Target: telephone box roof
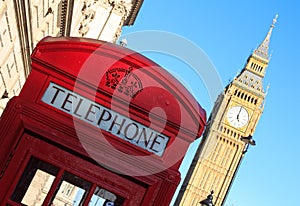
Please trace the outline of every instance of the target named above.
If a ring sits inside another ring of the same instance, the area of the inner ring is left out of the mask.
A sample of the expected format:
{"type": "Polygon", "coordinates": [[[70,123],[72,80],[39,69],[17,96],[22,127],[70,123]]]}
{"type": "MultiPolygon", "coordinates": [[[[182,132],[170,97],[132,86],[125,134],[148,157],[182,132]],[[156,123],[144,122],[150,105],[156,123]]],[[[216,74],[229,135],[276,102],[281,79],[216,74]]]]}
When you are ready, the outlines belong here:
{"type": "Polygon", "coordinates": [[[148,115],[151,111],[157,119],[166,119],[168,124],[171,124],[187,136],[192,137],[191,141],[202,134],[206,121],[206,115],[205,111],[187,89],[175,78],[171,74],[154,62],[142,55],[129,49],[110,43],[98,40],[70,37],[46,37],[38,43],[32,55],[32,61],[40,65],[46,65],[62,75],[67,75],[75,81],[74,88],[77,82],[95,88],[97,93],[101,93],[111,97],[112,101],[113,99],[127,103],[130,109],[136,108],[148,115]],[[156,110],[154,108],[159,108],[164,111],[156,110]]]}

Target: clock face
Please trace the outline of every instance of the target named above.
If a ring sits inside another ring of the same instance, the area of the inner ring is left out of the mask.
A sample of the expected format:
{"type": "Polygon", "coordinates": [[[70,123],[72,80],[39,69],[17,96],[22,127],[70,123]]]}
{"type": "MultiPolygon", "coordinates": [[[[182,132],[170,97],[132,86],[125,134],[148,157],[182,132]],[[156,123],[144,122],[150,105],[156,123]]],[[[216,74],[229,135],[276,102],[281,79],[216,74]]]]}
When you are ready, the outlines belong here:
{"type": "Polygon", "coordinates": [[[249,119],[249,116],[247,110],[243,107],[239,106],[235,106],[231,108],[230,108],[227,114],[227,119],[230,125],[236,128],[240,128],[244,126],[248,123],[249,119]]]}

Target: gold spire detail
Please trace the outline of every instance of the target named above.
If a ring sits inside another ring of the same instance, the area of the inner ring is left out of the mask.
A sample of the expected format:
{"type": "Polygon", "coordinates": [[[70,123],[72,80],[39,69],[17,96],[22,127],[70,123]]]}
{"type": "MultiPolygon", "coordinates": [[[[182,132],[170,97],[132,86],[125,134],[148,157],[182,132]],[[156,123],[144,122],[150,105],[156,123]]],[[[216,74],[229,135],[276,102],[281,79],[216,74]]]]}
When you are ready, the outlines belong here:
{"type": "Polygon", "coordinates": [[[274,27],[275,27],[275,23],[277,22],[278,14],[276,14],[275,18],[274,18],[269,30],[269,31],[266,36],[262,43],[259,46],[254,52],[254,54],[258,55],[258,56],[263,58],[267,60],[269,60],[269,55],[268,51],[269,49],[269,44],[272,32],[274,27]]]}

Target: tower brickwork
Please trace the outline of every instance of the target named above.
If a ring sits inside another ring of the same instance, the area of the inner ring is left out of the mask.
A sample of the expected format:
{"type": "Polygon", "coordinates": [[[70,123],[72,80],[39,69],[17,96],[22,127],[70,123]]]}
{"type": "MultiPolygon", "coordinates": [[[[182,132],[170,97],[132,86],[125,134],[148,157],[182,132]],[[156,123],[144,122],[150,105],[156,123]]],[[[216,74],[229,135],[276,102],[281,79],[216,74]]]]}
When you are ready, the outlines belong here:
{"type": "Polygon", "coordinates": [[[230,82],[219,96],[210,115],[205,133],[194,158],[175,203],[175,205],[185,205],[194,206],[198,205],[201,200],[205,199],[210,192],[214,189],[214,204],[217,206],[223,205],[229,190],[249,143],[244,140],[253,137],[258,122],[262,114],[264,107],[264,101],[266,94],[263,87],[263,81],[269,61],[269,43],[272,32],[277,16],[276,16],[265,39],[249,57],[242,71],[230,82]]]}

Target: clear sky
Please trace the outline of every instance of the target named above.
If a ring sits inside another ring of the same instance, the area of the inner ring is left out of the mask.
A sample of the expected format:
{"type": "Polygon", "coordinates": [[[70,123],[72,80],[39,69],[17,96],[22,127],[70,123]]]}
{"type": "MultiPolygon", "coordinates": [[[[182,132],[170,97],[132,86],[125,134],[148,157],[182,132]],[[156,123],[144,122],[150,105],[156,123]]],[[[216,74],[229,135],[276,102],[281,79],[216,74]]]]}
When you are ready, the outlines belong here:
{"type": "MultiPolygon", "coordinates": [[[[145,0],[134,26],[123,29],[123,35],[133,32],[149,30],[155,30],[171,32],[191,41],[204,51],[213,63],[220,76],[224,86],[242,69],[249,55],[263,40],[275,15],[279,15],[278,20],[271,39],[270,48],[272,56],[264,82],[265,89],[269,83],[270,87],[267,97],[264,112],[253,137],[258,145],[249,149],[243,161],[226,202],[225,206],[299,205],[300,167],[299,152],[300,138],[296,131],[299,127],[300,121],[300,111],[299,106],[300,94],[299,90],[300,70],[295,62],[300,58],[300,43],[299,39],[300,29],[300,2],[296,0],[274,1],[276,0],[228,1],[219,1],[213,0],[209,1],[197,0],[184,1],[172,0],[145,0]]],[[[183,65],[163,55],[148,56],[170,71],[174,71],[181,78],[186,81],[197,99],[209,114],[213,105],[202,82],[193,82],[192,76],[187,76],[183,65]]],[[[187,156],[185,163],[191,158],[192,150],[187,156]]],[[[129,40],[128,48],[131,44],[129,40]]]]}

